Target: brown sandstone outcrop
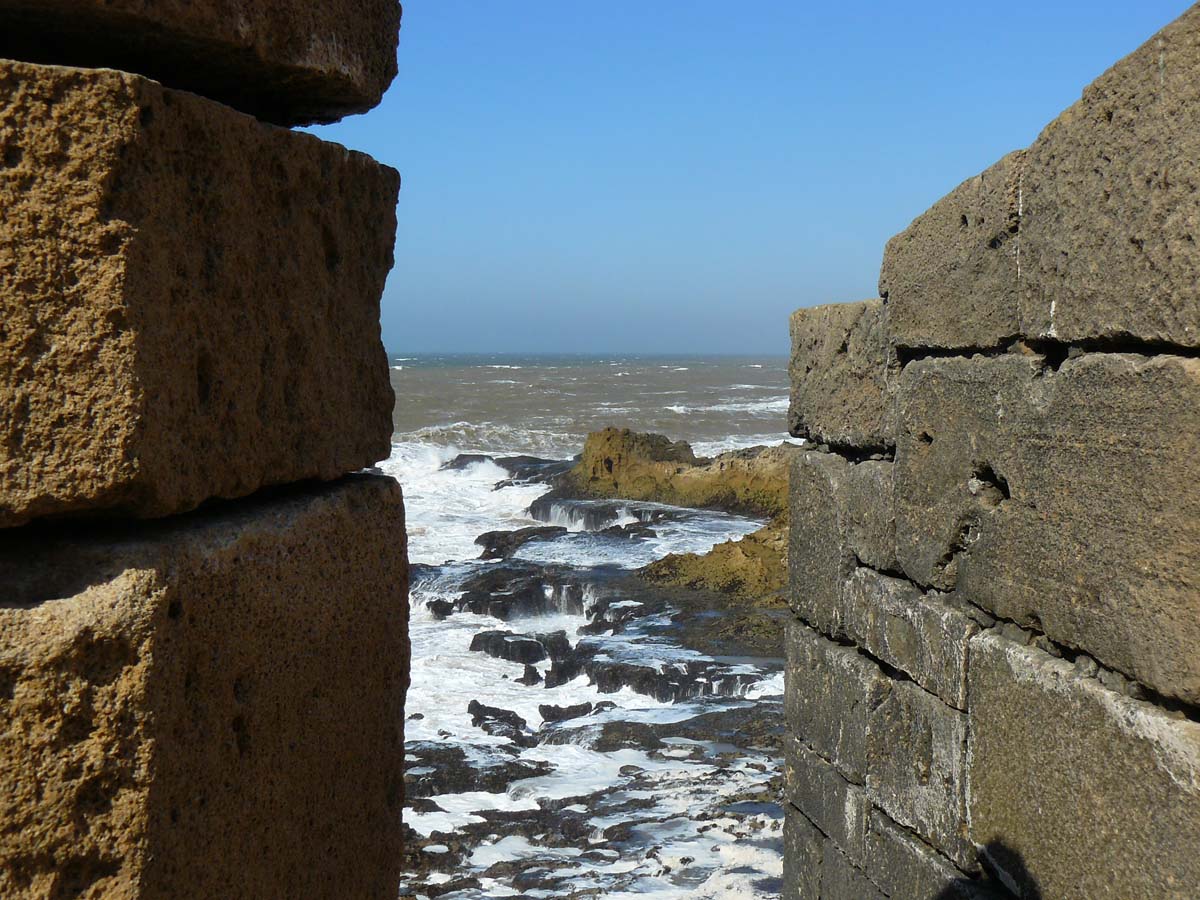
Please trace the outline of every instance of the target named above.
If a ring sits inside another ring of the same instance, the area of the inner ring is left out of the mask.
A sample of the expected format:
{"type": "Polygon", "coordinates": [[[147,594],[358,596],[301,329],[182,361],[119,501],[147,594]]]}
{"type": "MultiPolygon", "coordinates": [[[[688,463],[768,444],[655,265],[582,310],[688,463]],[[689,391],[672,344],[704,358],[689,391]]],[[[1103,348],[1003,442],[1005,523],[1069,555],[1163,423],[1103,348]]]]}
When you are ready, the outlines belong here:
{"type": "Polygon", "coordinates": [[[267,0],[251,3],[221,0],[0,0],[0,57],[35,62],[116,69],[145,75],[170,86],[206,96],[271,122],[286,125],[326,122],[375,107],[396,73],[396,49],[402,8],[396,0],[319,0],[267,0]]]}
{"type": "Polygon", "coordinates": [[[710,508],[772,519],[768,525],[742,539],[721,543],[705,554],[671,554],[640,570],[641,576],[655,582],[717,591],[771,606],[786,585],[787,481],[788,463],[798,449],[794,444],[726,452],[711,459],[698,459],[687,442],[674,442],[662,435],[638,433],[627,429],[609,428],[589,435],[579,462],[560,481],[560,487],[569,493],[590,497],[633,499],[696,508],[710,508]]]}
{"type": "Polygon", "coordinates": [[[389,477],[353,476],[333,484],[299,489],[160,522],[50,532],[36,527],[8,533],[0,553],[0,843],[0,894],[6,898],[87,896],[152,898],[275,897],[329,898],[394,896],[399,875],[403,761],[402,714],[408,671],[403,507],[398,486],[389,477]]]}
{"type": "Polygon", "coordinates": [[[398,174],[365,156],[305,135],[262,124],[213,102],[120,72],[0,62],[0,362],[0,528],[39,517],[90,512],[154,517],[189,510],[210,497],[240,497],[268,485],[313,478],[329,479],[371,464],[388,454],[393,400],[379,328],[379,299],[391,262],[398,174]]]}
{"type": "Polygon", "coordinates": [[[588,435],[580,461],[561,481],[569,489],[587,497],[612,497],[700,508],[714,508],[747,515],[773,517],[785,512],[787,504],[787,464],[795,447],[762,447],[724,453],[710,460],[699,460],[685,442],[673,442],[661,435],[636,433],[626,429],[608,428],[588,435]]]}

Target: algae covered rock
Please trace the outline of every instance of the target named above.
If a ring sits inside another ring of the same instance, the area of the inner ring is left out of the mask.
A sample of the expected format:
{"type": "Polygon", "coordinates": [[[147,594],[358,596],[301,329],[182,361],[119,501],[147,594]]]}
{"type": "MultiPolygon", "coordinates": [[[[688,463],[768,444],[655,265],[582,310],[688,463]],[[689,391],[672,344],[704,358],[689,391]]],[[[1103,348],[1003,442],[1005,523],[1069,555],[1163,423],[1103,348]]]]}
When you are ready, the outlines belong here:
{"type": "Polygon", "coordinates": [[[753,448],[725,453],[711,459],[697,458],[689,445],[660,435],[640,433],[626,429],[608,428],[589,435],[579,462],[560,480],[561,489],[587,497],[617,498],[665,503],[680,506],[718,509],[734,513],[770,517],[783,514],[786,508],[788,461],[797,448],[792,445],[753,448]]]}

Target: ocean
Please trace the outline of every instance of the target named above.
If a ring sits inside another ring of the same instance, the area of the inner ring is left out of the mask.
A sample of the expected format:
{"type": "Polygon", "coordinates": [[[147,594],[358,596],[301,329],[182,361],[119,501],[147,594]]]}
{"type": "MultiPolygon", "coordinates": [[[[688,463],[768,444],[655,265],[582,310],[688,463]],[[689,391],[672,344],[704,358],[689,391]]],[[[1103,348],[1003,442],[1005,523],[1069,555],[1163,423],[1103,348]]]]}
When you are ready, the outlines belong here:
{"type": "Polygon", "coordinates": [[[713,511],[684,510],[643,503],[561,502],[530,508],[550,486],[505,460],[518,454],[565,461],[580,452],[587,433],[613,424],[690,441],[699,456],[785,440],[786,360],[774,357],[480,356],[399,354],[390,359],[396,400],[392,454],[379,468],[399,479],[405,491],[412,576],[411,601],[412,681],[406,709],[406,823],[410,830],[401,896],[463,899],[488,897],[777,897],[783,872],[778,749],[763,745],[759,732],[781,715],[782,664],[779,659],[710,657],[677,639],[671,603],[629,576],[633,571],[671,552],[702,552],[761,527],[762,521],[713,511]],[[479,535],[540,525],[563,525],[565,532],[524,545],[508,560],[480,560],[479,535]]]}

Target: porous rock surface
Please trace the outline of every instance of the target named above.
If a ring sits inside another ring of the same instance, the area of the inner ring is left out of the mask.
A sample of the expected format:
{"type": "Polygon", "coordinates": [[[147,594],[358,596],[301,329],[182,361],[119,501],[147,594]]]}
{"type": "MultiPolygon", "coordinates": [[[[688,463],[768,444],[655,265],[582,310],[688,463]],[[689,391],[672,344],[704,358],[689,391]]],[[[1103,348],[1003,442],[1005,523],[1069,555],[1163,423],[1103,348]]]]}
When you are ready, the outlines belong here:
{"type": "Polygon", "coordinates": [[[260,0],[251,4],[235,0],[0,0],[0,57],[34,62],[117,69],[145,75],[169,86],[197,93],[277,124],[290,125],[327,122],[375,107],[397,72],[396,53],[401,10],[398,0],[260,0]]]}
{"type": "Polygon", "coordinates": [[[0,549],[0,891],[5,898],[63,897],[211,898],[290,897],[325,898],[394,896],[400,867],[403,746],[401,726],[408,667],[403,509],[398,484],[381,476],[353,476],[330,485],[296,489],[158,523],[52,532],[30,529],[9,535],[0,549]]]}
{"type": "Polygon", "coordinates": [[[970,678],[972,734],[970,813],[972,837],[980,845],[1003,845],[1004,850],[992,852],[994,864],[1008,870],[1023,890],[1037,885],[1045,897],[1075,896],[1116,900],[1183,900],[1194,895],[1200,876],[1200,754],[1200,725],[1104,688],[1095,678],[1083,677],[1071,663],[989,633],[973,639],[970,678]],[[1036,791],[1017,787],[1035,777],[1036,791]]]}
{"type": "Polygon", "coordinates": [[[583,496],[631,499],[773,517],[786,511],[788,461],[796,447],[761,447],[724,453],[710,460],[698,459],[686,442],[673,442],[661,435],[640,433],[625,429],[609,428],[589,434],[579,462],[563,479],[564,485],[583,496]]]}
{"type": "Polygon", "coordinates": [[[1193,489],[1200,452],[1200,432],[1189,426],[1200,406],[1200,360],[1176,356],[1094,353],[1068,359],[1055,371],[1038,355],[1008,354],[990,359],[930,359],[909,364],[901,377],[900,402],[904,424],[897,448],[896,498],[899,559],[907,575],[920,584],[953,590],[992,613],[1045,633],[1053,640],[1081,649],[1161,693],[1200,702],[1200,662],[1195,652],[1200,632],[1195,600],[1200,593],[1200,493],[1193,489]]]}
{"type": "Polygon", "coordinates": [[[210,497],[240,497],[267,485],[312,478],[331,479],[379,460],[389,453],[393,397],[380,336],[379,301],[392,256],[398,174],[361,154],[256,121],[221,105],[124,73],[0,62],[0,427],[0,528],[39,517],[86,513],[158,516],[189,510],[210,497]]]}
{"type": "Polygon", "coordinates": [[[888,341],[887,321],[888,309],[879,299],[855,303],[835,304],[797,310],[790,319],[792,350],[789,367],[792,384],[789,412],[789,432],[795,436],[840,447],[883,447],[893,445],[895,428],[892,387],[898,364],[888,341]]]}

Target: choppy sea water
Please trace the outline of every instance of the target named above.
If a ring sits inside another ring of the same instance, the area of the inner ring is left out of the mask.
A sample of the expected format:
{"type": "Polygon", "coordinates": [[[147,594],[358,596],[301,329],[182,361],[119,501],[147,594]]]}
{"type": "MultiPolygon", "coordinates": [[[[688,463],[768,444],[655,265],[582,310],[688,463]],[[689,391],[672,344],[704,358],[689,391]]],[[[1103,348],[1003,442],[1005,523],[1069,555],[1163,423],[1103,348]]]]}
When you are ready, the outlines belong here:
{"type": "Polygon", "coordinates": [[[688,439],[701,455],[785,439],[786,361],[775,358],[424,357],[399,354],[390,361],[397,400],[392,455],[381,467],[404,484],[413,568],[411,633],[413,677],[407,704],[406,824],[413,830],[402,897],[777,897],[782,869],[781,817],[774,797],[780,767],[777,748],[762,737],[780,713],[782,667],[779,659],[708,657],[675,639],[671,605],[628,577],[629,572],[671,552],[701,552],[760,527],[754,519],[640,503],[560,504],[531,513],[530,505],[549,488],[503,461],[519,454],[565,460],[579,452],[587,433],[610,424],[688,439]],[[559,524],[567,531],[521,547],[509,561],[480,561],[476,538],[485,532],[559,524]],[[554,709],[589,705],[589,711],[556,723],[554,709]],[[460,453],[489,457],[462,464],[460,453]]]}

